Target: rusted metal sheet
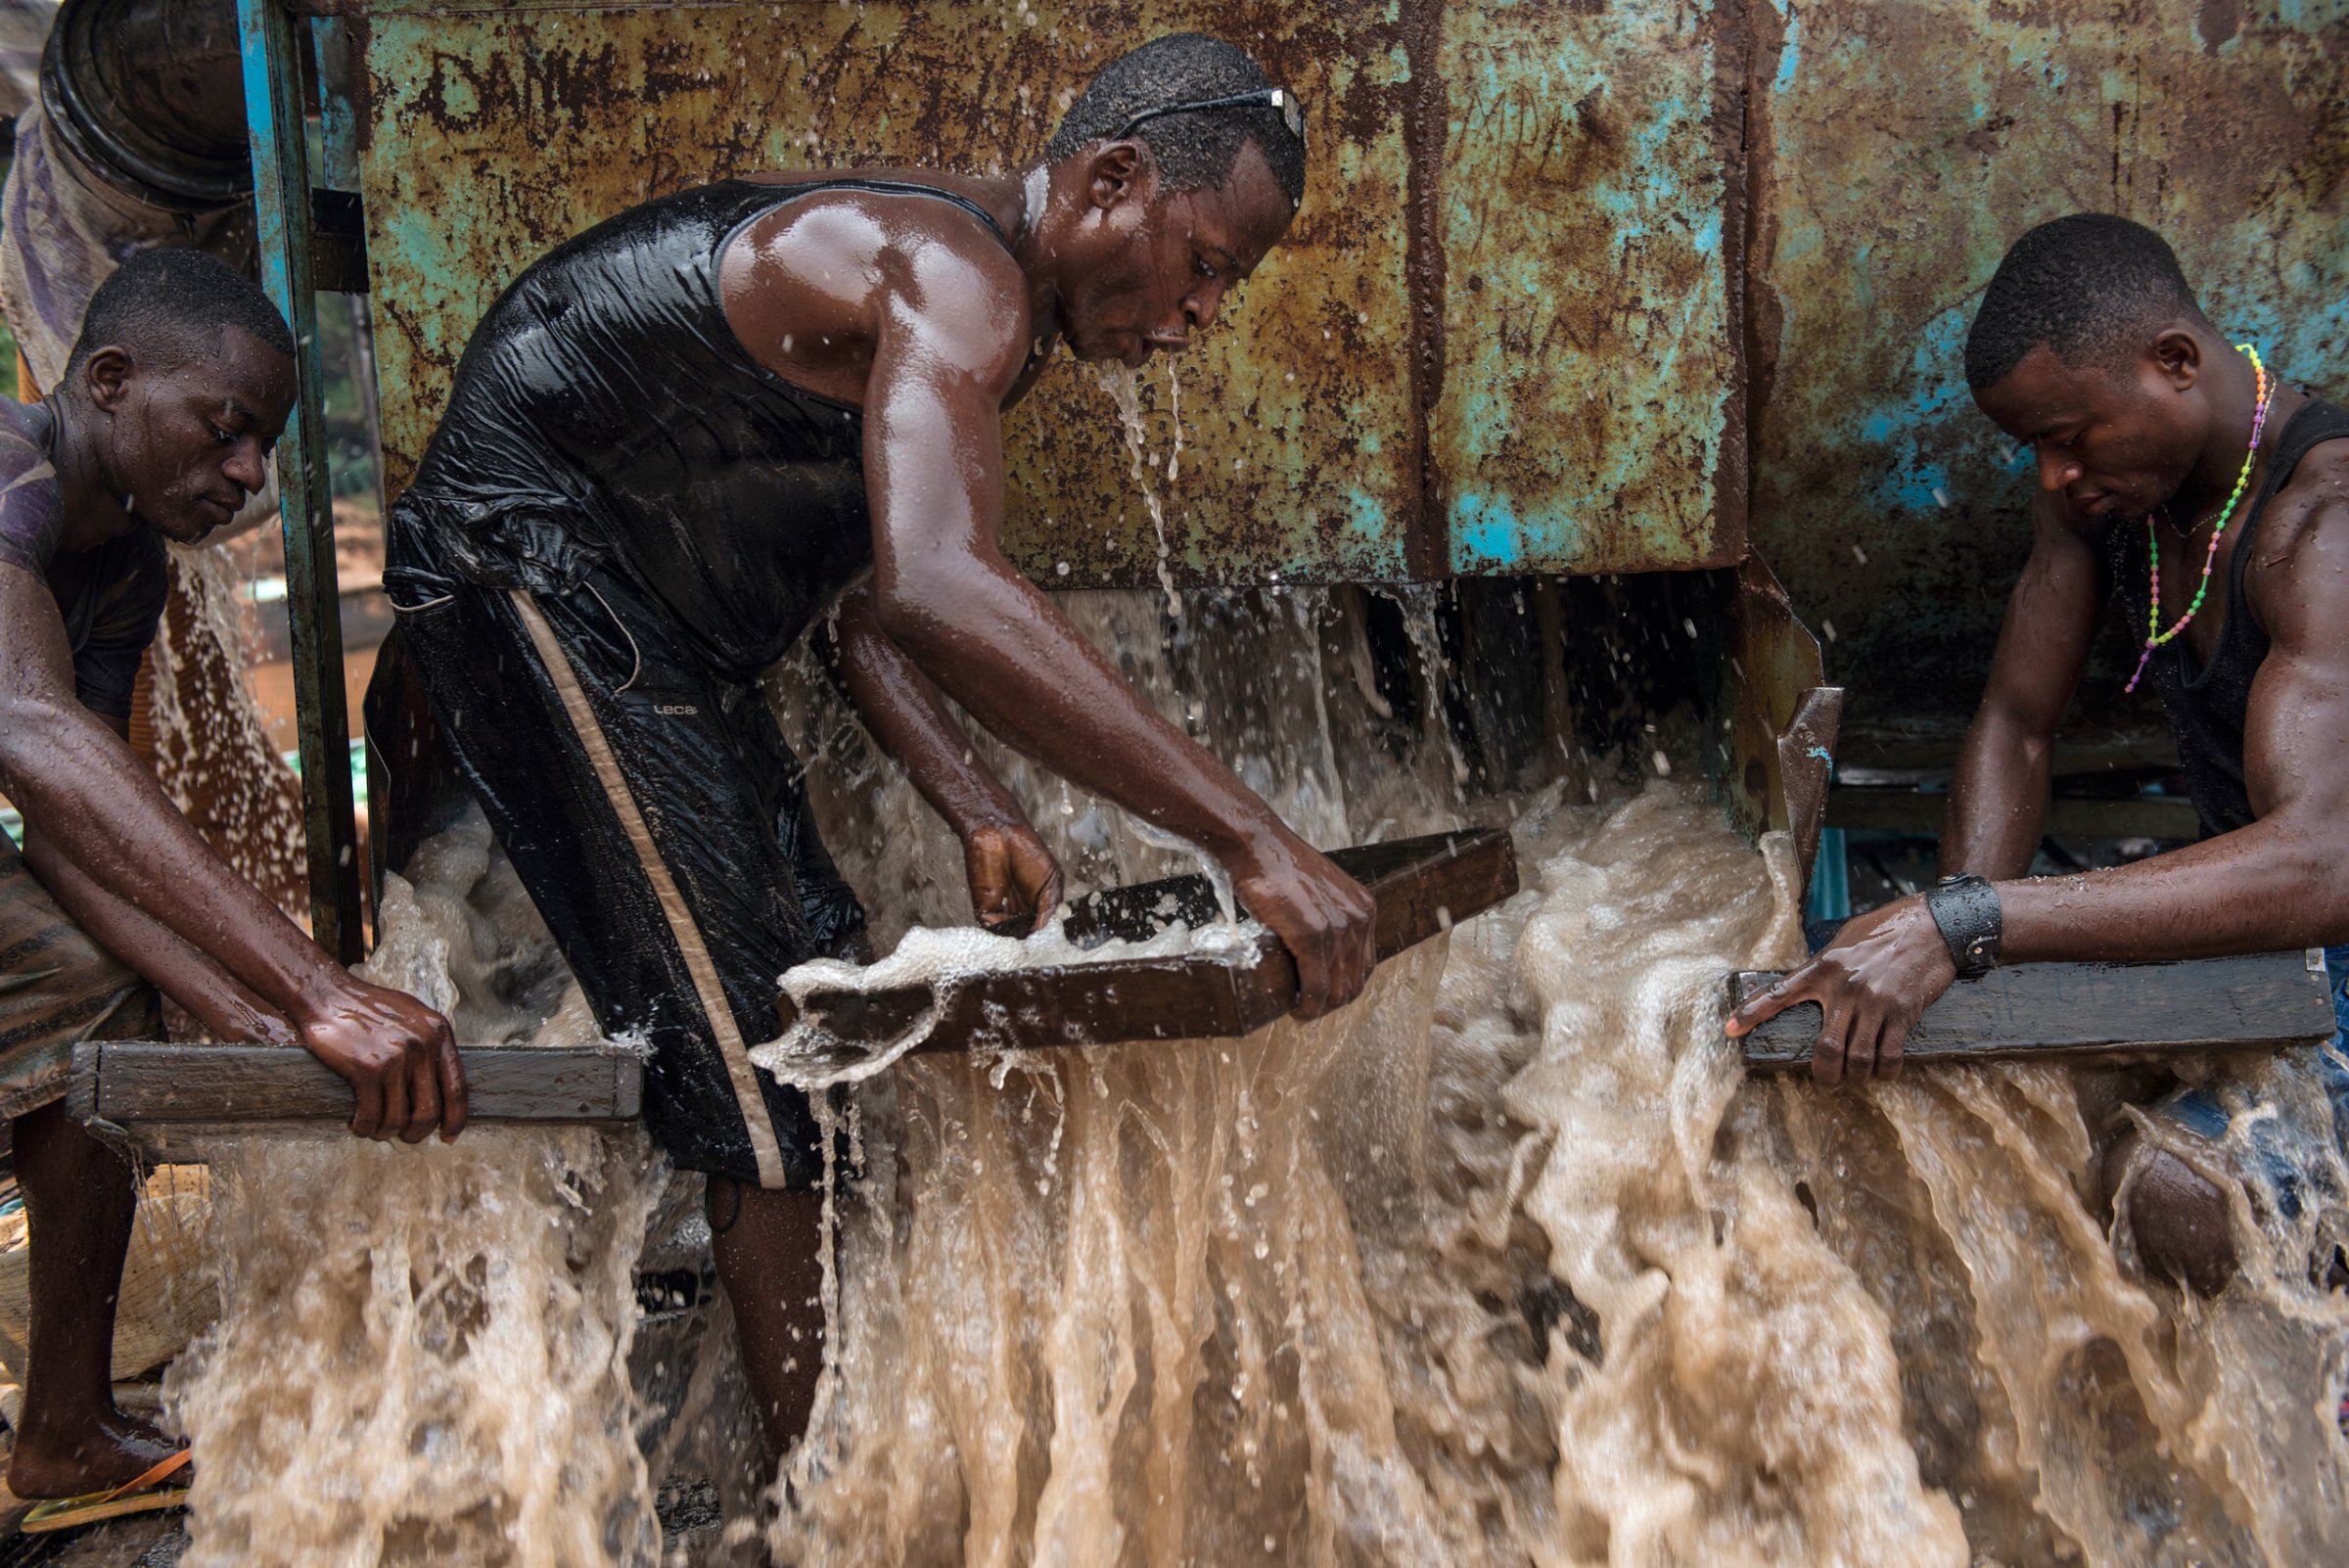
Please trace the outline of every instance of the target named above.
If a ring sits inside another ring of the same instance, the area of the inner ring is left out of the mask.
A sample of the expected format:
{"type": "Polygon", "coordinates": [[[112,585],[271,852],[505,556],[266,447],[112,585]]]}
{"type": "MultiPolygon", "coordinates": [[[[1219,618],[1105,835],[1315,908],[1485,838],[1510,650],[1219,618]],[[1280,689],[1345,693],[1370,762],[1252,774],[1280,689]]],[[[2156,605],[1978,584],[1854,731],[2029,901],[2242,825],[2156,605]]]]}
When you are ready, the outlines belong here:
{"type": "Polygon", "coordinates": [[[1454,573],[1643,571],[1732,562],[1742,552],[1744,529],[1743,371],[1734,312],[1741,260],[1742,30],[1720,18],[1736,7],[1648,3],[1443,7],[1439,75],[1449,96],[1450,127],[1440,182],[1444,373],[1430,435],[1454,573]]]}
{"type": "MultiPolygon", "coordinates": [[[[2008,243],[2031,224],[2076,209],[2116,211],[2155,226],[2176,248],[2217,323],[2253,339],[2295,381],[2337,397],[2349,391],[2349,5],[2204,0],[1759,0],[1750,7],[1752,112],[1753,533],[1806,620],[1828,636],[1827,669],[1853,687],[1844,760],[1945,763],[1982,684],[1998,621],[2029,540],[2026,462],[1972,407],[1960,370],[1963,338],[1982,290],[2008,243]]],[[[2131,733],[2159,732],[2153,709],[2124,710],[2116,700],[2127,667],[2108,656],[2092,672],[2069,730],[2125,753],[2131,733]]]]}
{"type": "MultiPolygon", "coordinates": [[[[1724,564],[1742,552],[1744,482],[1735,274],[1743,232],[1734,178],[1743,45],[1706,4],[1594,6],[1586,0],[1287,4],[1280,0],[844,5],[835,0],[658,5],[415,0],[307,0],[299,9],[344,20],[363,49],[362,159],[390,484],[403,484],[429,435],[473,322],[523,264],[564,238],[646,197],[724,174],[783,166],[913,162],[976,172],[1013,168],[1042,146],[1066,102],[1103,62],[1144,38],[1192,27],[1238,40],[1309,104],[1312,188],[1296,230],[1200,347],[1177,362],[1182,455],[1169,481],[1176,391],[1164,364],[1148,374],[1153,481],[1165,498],[1175,576],[1188,581],[1394,580],[1471,573],[1638,570],[1724,564]]],[[[1048,583],[1140,583],[1154,578],[1159,546],[1111,405],[1088,370],[1062,364],[1008,423],[1013,557],[1048,583]]]]}

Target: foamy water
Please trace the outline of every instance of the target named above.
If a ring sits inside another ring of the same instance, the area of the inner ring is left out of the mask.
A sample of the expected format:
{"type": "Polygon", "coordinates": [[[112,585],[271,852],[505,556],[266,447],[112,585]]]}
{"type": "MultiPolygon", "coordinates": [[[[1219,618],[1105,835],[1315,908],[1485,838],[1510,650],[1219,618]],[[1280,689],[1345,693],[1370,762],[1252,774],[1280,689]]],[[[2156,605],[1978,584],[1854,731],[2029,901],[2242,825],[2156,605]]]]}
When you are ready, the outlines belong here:
{"type": "MultiPolygon", "coordinates": [[[[195,1453],[187,1568],[369,1568],[378,1564],[546,1567],[654,1561],[659,1540],[626,1360],[637,1318],[633,1270],[655,1183],[640,1132],[475,1127],[451,1146],[368,1143],[332,1129],[214,1142],[212,1238],[221,1263],[222,1319],[171,1371],[169,1400],[195,1453]]],[[[387,940],[362,974],[449,1010],[466,1040],[577,1044],[593,1038],[584,1010],[546,968],[546,944],[478,814],[420,854],[420,888],[392,877],[382,911],[387,940]]]]}
{"type": "MultiPolygon", "coordinates": [[[[1799,900],[1782,844],[1757,853],[1697,791],[1658,784],[1632,802],[1583,807],[1584,778],[1463,810],[1451,748],[1426,736],[1409,770],[1369,752],[1337,610],[1308,595],[1262,597],[1239,614],[1237,717],[1285,701],[1316,717],[1244,761],[1310,787],[1324,843],[1496,819],[1517,832],[1527,891],[1381,979],[1374,996],[1338,1018],[1236,1040],[1098,1048],[997,1063],[908,1057],[861,1104],[865,1179],[843,1190],[835,1366],[770,1547],[793,1563],[2309,1563],[2340,1554],[2349,1453],[2331,1419],[2349,1369],[2349,1308],[2311,1279],[2343,1231],[2345,1181],[2308,1052],[2216,1074],[2251,1183],[2236,1222],[2250,1268],[2214,1304],[2142,1281],[2093,1207],[2095,1154],[2132,1076],[2021,1066],[1943,1070],[1860,1092],[1746,1079],[1721,1030],[1723,974],[1797,958],[1799,900]],[[2268,1163],[2247,1157],[2258,1127],[2279,1130],[2268,1163]],[[2286,1169],[2301,1200],[2287,1219],[2276,1177],[2286,1169]]],[[[819,715],[804,730],[831,740],[827,837],[887,920],[952,918],[952,841],[891,802],[902,786],[819,715]],[[908,832],[847,831],[868,805],[908,832]]],[[[1070,596],[1075,617],[1179,722],[1208,682],[1135,596],[1070,596]]],[[[1104,858],[1072,829],[1104,808],[1062,794],[1036,816],[1072,862],[1104,858]]]]}
{"type": "MultiPolygon", "coordinates": [[[[779,977],[780,991],[792,1001],[796,1019],[780,1038],[749,1050],[753,1064],[810,1093],[866,1082],[932,1041],[938,1021],[960,989],[989,974],[1046,967],[1068,969],[1128,960],[1189,956],[1213,957],[1238,967],[1253,967],[1261,957],[1264,928],[1256,922],[1229,920],[1193,927],[1174,921],[1142,941],[1109,940],[1087,948],[1068,939],[1060,928],[1060,911],[1051,911],[1042,929],[1022,940],[1001,936],[976,926],[914,927],[904,932],[890,954],[866,966],[825,957],[800,964],[779,977]],[[897,1038],[880,1043],[844,1042],[830,1033],[820,1012],[808,1007],[819,994],[870,993],[901,990],[927,991],[930,1000],[921,1014],[897,1038]]],[[[988,1042],[973,1041],[968,1048],[985,1051],[988,1042]]]]}
{"type": "MultiPolygon", "coordinates": [[[[800,1564],[2304,1564],[2343,1559],[2349,1453],[2331,1419],[2349,1370],[2349,1308],[2318,1282],[2349,1210],[2307,1053],[2210,1072],[2250,1182],[2235,1217],[2245,1277],[2209,1303],[2143,1281],[2094,1207],[2096,1154],[2135,1078],[2050,1068],[1943,1069],[1860,1092],[1746,1079],[1721,1030],[1723,973],[1795,957],[1797,897],[1784,846],[1740,843],[1700,791],[1664,784],[1596,806],[1561,760],[1541,791],[1464,805],[1448,746],[1431,731],[1404,765],[1383,744],[1342,595],[1197,599],[1177,626],[1151,595],[1070,595],[1075,619],[1177,721],[1219,738],[1311,838],[1335,843],[1494,821],[1516,832],[1525,891],[1380,973],[1368,996],[1333,1018],[1232,1039],[901,1060],[852,1093],[858,1174],[838,1183],[829,1359],[814,1423],[758,1528],[777,1561],[800,1564]]],[[[356,1149],[345,1138],[232,1152],[224,1175],[229,1314],[178,1386],[198,1460],[197,1563],[647,1561],[650,1481],[629,1439],[627,1271],[648,1200],[632,1144],[586,1133],[469,1135],[454,1150],[356,1149]]],[[[783,679],[828,839],[889,947],[905,928],[968,918],[957,850],[820,686],[783,679]]],[[[395,959],[415,986],[461,971],[468,1029],[524,1034],[561,991],[514,931],[512,876],[467,840],[425,868],[395,959]]],[[[1180,856],[1128,836],[1116,813],[979,739],[1081,883],[1126,882],[1183,869],[1180,856]]]]}

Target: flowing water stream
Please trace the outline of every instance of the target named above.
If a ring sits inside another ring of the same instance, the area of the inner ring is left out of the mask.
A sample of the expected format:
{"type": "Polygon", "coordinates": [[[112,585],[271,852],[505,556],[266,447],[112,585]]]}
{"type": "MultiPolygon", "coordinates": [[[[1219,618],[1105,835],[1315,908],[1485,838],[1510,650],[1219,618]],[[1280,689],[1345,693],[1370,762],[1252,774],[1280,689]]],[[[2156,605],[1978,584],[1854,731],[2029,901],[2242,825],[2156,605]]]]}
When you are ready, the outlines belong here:
{"type": "MultiPolygon", "coordinates": [[[[1105,1048],[994,1063],[910,1057],[867,1109],[865,1180],[843,1193],[837,1360],[771,1548],[798,1563],[2301,1563],[2339,1558],[2349,1453],[2333,1421],[2349,1367],[2349,1302],[2322,1288],[2323,1263],[2343,1238],[2345,1178],[2307,1052],[2213,1077],[2237,1116],[2246,1277],[2211,1304],[2141,1280],[2094,1209],[2094,1168],[2129,1076],[2016,1067],[1947,1070],[1855,1094],[1745,1079],[1720,1030],[1722,974],[1798,956],[1797,895],[1784,846],[1745,847],[1698,792],[1668,785],[1584,807],[1585,779],[1462,807],[1448,748],[1425,736],[1409,768],[1361,740],[1372,715],[1346,697],[1343,614],[1327,599],[1301,593],[1218,602],[1221,685],[1134,596],[1070,596],[1072,615],[1177,717],[1202,691],[1240,735],[1256,711],[1316,717],[1253,733],[1326,843],[1492,819],[1517,833],[1527,891],[1412,962],[1390,965],[1369,999],[1340,1018],[1229,1042],[1105,1048]]],[[[952,920],[961,895],[944,830],[903,815],[898,833],[832,833],[847,872],[902,919],[952,920]]],[[[834,716],[824,809],[842,820],[899,788],[834,716]]],[[[1098,806],[1059,797],[1073,855],[1098,806]]],[[[1161,868],[1129,859],[1091,873],[1124,881],[1161,868]]]]}
{"type": "MultiPolygon", "coordinates": [[[[1406,735],[1363,675],[1359,603],[1343,594],[1192,595],[1178,623],[1155,594],[1068,594],[1071,617],[1175,720],[1215,744],[1311,838],[1336,844],[1491,821],[1516,833],[1526,887],[1511,902],[1383,969],[1367,997],[1335,1018],[1230,1040],[905,1059],[852,1090],[853,1176],[836,1184],[832,1337],[814,1426],[766,1504],[670,1560],[849,1565],[1496,1565],[2305,1564],[2344,1560],[2349,1452],[2333,1420],[2349,1371],[2349,1301],[2322,1281],[2349,1220],[2348,1185],[2306,1052],[2208,1074],[2234,1116],[2241,1280],[2211,1302],[2144,1281],[2094,1207],[2096,1153],[2143,1085],[2128,1076],[2030,1067],[1946,1069],[1856,1093],[1746,1079],[1720,1032],[1722,974],[1798,955],[1797,892],[1783,843],[1741,843],[1699,790],[1665,781],[1612,795],[1560,757],[1540,789],[1466,802],[1440,718],[1406,735]]],[[[659,1562],[654,1485],[693,1458],[695,1421],[733,1375],[721,1324],[675,1373],[689,1407],[647,1463],[637,1437],[663,1419],[631,1394],[632,1267],[662,1177],[634,1137],[478,1129],[453,1148],[385,1149],[331,1135],[221,1145],[216,1215],[226,1312],[172,1383],[198,1459],[191,1564],[659,1562]]],[[[583,1039],[584,1015],[478,821],[439,839],[388,904],[376,973],[455,1009],[467,1039],[583,1039]]],[[[806,669],[772,682],[843,869],[866,897],[884,951],[909,927],[968,919],[956,847],[806,669]]],[[[978,738],[1082,885],[1165,875],[1187,857],[1128,834],[1117,812],[978,738]]]]}

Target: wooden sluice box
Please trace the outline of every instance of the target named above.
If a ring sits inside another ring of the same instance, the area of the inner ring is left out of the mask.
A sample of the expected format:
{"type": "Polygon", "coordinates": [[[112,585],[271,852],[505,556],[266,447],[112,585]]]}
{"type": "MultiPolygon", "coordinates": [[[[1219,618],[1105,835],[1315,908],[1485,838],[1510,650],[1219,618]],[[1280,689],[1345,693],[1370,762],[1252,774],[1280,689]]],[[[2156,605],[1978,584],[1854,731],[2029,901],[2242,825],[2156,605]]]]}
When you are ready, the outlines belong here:
{"type": "MultiPolygon", "coordinates": [[[[2329,987],[2320,948],[2297,951],[2157,963],[2017,963],[1955,984],[1924,1012],[1903,1047],[1904,1062],[1918,1064],[1995,1060],[2132,1061],[2193,1053],[2272,1049],[2323,1043],[2335,1033],[2329,987]]],[[[1821,1008],[1805,1001],[1764,1024],[1740,1040],[1747,1068],[1764,1072],[1807,1068],[1821,1020],[1821,1008]]],[[[1782,977],[1775,971],[1731,973],[1727,983],[1730,1010],[1782,977]]]]}
{"type": "MultiPolygon", "coordinates": [[[[1101,961],[972,974],[952,986],[921,1050],[953,1050],[979,1040],[1003,1048],[1236,1037],[1266,1026],[1295,1008],[1299,992],[1295,962],[1277,940],[1267,935],[1242,951],[1101,961]]],[[[347,1123],[356,1102],[346,1083],[304,1050],[284,1047],[141,1042],[84,1042],[76,1046],[69,1106],[78,1121],[111,1124],[149,1147],[182,1148],[197,1128],[250,1133],[271,1125],[347,1123]]],[[[1331,857],[1363,884],[1376,900],[1376,950],[1382,962],[1508,898],[1518,887],[1513,846],[1504,831],[1473,830],[1339,850],[1331,857]]],[[[463,1047],[472,1123],[617,1123],[639,1115],[644,1064],[628,1050],[595,1047],[463,1047]]],[[[1062,933],[1079,947],[1148,939],[1177,920],[1196,925],[1221,916],[1207,879],[1191,876],[1105,891],[1070,903],[1062,933]]],[[[808,1001],[827,1033],[850,1048],[897,1037],[934,1004],[929,987],[817,994],[808,1001]]]]}

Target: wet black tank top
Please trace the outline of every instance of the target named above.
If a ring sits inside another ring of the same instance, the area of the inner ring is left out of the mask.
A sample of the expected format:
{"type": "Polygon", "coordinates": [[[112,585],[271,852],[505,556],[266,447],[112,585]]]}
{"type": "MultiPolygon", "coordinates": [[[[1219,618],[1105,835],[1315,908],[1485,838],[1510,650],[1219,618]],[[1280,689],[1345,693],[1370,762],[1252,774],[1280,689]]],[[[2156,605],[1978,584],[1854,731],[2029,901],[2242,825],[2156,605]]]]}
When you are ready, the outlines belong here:
{"type": "MultiPolygon", "coordinates": [[[[2209,666],[2202,666],[2183,635],[2154,652],[2146,673],[2165,705],[2177,742],[2188,794],[2196,808],[2204,838],[2238,829],[2255,820],[2244,778],[2244,727],[2252,682],[2271,645],[2248,601],[2245,580],[2266,505],[2289,481],[2300,461],[2320,442],[2349,438],[2349,413],[2312,395],[2285,426],[2239,530],[2228,573],[2225,622],[2209,666]]],[[[2133,643],[2142,646],[2148,606],[2147,548],[2142,524],[2134,520],[2108,528],[2102,543],[2106,571],[2133,643]]]]}
{"type": "Polygon", "coordinates": [[[746,224],[811,192],[849,190],[926,196],[965,208],[1008,248],[1009,240],[986,210],[956,194],[909,182],[843,179],[785,186],[730,180],[652,200],[570,240],[525,270],[483,318],[460,364],[444,417],[393,516],[392,527],[429,530],[438,557],[478,583],[570,593],[595,569],[623,570],[649,588],[723,670],[745,677],[772,664],[871,558],[858,410],[796,386],[755,361],[724,313],[718,271],[726,243],[746,224]]]}

